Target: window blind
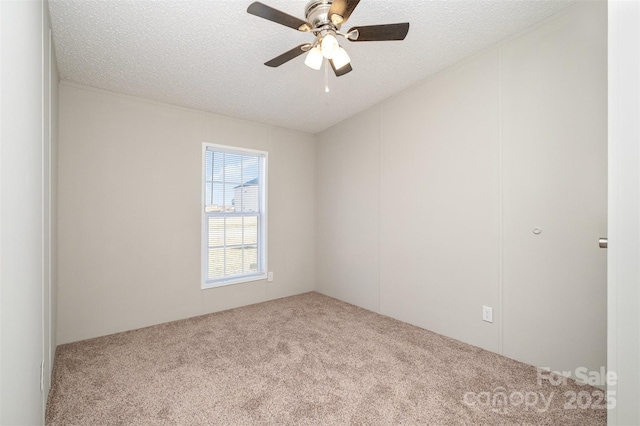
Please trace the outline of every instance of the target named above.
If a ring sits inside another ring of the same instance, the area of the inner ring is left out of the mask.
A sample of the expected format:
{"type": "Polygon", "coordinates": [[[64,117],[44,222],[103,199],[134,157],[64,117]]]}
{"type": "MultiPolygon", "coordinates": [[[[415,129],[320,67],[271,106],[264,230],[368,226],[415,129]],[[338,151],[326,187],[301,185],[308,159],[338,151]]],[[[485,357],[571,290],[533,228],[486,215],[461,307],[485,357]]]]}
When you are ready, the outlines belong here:
{"type": "Polygon", "coordinates": [[[213,285],[261,275],[265,273],[265,223],[265,154],[233,150],[210,146],[205,150],[205,167],[204,198],[206,242],[206,285],[213,285]]]}

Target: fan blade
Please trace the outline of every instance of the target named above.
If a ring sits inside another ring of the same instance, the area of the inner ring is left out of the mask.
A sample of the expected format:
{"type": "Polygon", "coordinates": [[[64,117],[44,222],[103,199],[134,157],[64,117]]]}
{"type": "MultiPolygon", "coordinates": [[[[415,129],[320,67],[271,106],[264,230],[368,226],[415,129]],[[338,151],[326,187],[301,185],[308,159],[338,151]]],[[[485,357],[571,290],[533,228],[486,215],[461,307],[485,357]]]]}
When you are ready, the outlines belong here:
{"type": "Polygon", "coordinates": [[[329,60],[329,61],[334,72],[337,78],[348,73],[352,71],[352,68],[350,64],[348,64],[339,69],[336,69],[333,60],[329,60]]]}
{"type": "Polygon", "coordinates": [[[273,67],[277,67],[297,57],[309,49],[305,49],[305,47],[309,47],[309,44],[302,44],[276,57],[265,63],[266,66],[273,67]]]}
{"type": "Polygon", "coordinates": [[[376,41],[399,40],[403,40],[407,35],[409,28],[409,23],[399,23],[397,24],[378,25],[368,26],[354,27],[349,30],[347,34],[351,34],[352,32],[357,31],[357,37],[351,39],[351,36],[347,37],[350,41],[354,41],[358,42],[363,41],[376,41]]]}
{"type": "Polygon", "coordinates": [[[334,0],[328,14],[329,17],[336,26],[346,22],[358,4],[360,0],[334,0]]]}
{"type": "Polygon", "coordinates": [[[259,2],[254,2],[248,7],[247,12],[251,14],[280,24],[304,32],[309,32],[311,28],[311,25],[303,20],[287,14],[264,4],[259,2]]]}

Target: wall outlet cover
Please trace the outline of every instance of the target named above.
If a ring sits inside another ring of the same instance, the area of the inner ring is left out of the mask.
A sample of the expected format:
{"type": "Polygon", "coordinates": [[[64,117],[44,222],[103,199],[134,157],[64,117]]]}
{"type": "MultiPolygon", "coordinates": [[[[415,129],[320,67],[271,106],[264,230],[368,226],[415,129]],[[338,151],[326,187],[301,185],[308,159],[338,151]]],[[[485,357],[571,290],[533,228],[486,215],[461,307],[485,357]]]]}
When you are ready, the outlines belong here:
{"type": "Polygon", "coordinates": [[[492,323],[493,321],[493,316],[492,307],[483,306],[482,309],[482,317],[483,321],[490,322],[492,323]]]}

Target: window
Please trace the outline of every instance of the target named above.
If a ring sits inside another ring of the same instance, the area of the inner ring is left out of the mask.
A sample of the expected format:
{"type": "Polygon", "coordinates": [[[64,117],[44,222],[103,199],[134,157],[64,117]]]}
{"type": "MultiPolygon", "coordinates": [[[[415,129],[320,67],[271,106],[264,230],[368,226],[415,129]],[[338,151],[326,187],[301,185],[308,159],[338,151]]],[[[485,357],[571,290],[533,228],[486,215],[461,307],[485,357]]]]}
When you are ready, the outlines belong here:
{"type": "Polygon", "coordinates": [[[203,288],[266,278],[266,172],[267,152],[248,150],[204,143],[203,216],[203,288]]]}

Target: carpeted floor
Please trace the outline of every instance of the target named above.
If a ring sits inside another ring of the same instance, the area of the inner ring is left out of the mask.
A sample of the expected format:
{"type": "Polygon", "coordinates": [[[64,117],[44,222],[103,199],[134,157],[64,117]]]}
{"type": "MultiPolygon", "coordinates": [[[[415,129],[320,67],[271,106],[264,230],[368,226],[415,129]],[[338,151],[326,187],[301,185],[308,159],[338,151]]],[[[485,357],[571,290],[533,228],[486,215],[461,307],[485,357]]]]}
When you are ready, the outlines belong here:
{"type": "Polygon", "coordinates": [[[543,424],[605,425],[606,413],[598,399],[602,392],[589,386],[579,386],[571,381],[562,386],[553,386],[547,379],[538,384],[537,370],[533,367],[463,343],[356,307],[316,293],[301,295],[194,318],[60,346],[57,350],[52,384],[46,415],[47,425],[214,425],[287,424],[295,425],[340,424],[543,424]],[[579,407],[571,398],[578,394],[579,407]]]}

